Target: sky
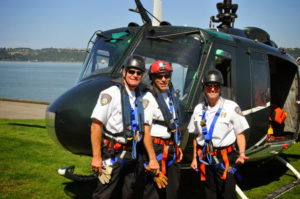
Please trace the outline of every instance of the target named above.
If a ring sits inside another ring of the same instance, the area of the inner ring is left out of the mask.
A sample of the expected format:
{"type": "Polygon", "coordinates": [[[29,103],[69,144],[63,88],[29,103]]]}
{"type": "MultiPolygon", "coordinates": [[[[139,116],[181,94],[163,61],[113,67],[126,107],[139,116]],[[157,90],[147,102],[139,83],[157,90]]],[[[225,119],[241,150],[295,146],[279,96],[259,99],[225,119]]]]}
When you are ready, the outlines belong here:
{"type": "MultiPolygon", "coordinates": [[[[131,22],[135,22],[141,25],[142,21],[139,14],[127,10],[130,8],[135,8],[135,4],[134,0],[0,0],[0,48],[9,48],[26,47],[34,49],[49,48],[86,48],[88,42],[93,33],[98,30],[106,30],[126,26],[131,22]]],[[[232,0],[232,3],[240,4],[237,13],[238,17],[235,23],[235,28],[242,28],[254,26],[264,29],[269,33],[271,38],[279,47],[292,48],[300,48],[300,0],[232,0]]],[[[203,28],[208,28],[210,17],[217,15],[216,3],[223,1],[221,0],[162,0],[163,20],[169,22],[173,25],[183,26],[184,25],[203,28]]],[[[145,8],[152,13],[153,7],[153,0],[141,0],[145,8]]]]}

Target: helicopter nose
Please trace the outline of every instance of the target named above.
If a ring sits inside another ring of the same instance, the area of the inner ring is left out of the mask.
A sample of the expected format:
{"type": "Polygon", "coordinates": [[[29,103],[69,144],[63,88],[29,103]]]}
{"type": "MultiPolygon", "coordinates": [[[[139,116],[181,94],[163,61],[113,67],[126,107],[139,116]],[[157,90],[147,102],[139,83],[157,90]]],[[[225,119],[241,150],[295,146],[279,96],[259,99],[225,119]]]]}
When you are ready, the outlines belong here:
{"type": "Polygon", "coordinates": [[[91,123],[92,121],[90,117],[97,100],[100,92],[105,89],[112,85],[111,78],[102,76],[101,78],[96,78],[84,81],[75,86],[67,91],[61,96],[52,103],[51,103],[47,109],[45,118],[46,122],[46,127],[48,131],[49,135],[53,140],[64,148],[75,154],[91,155],[90,130],[91,123]]]}

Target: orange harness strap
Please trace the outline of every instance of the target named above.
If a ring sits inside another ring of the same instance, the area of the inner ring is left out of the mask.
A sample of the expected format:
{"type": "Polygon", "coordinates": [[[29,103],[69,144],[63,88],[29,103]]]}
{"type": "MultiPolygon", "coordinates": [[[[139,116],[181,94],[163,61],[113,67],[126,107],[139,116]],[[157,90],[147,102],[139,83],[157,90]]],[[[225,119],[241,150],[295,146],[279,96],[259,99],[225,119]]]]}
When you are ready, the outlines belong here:
{"type": "MultiPolygon", "coordinates": [[[[205,164],[201,162],[199,166],[200,170],[200,179],[201,181],[205,181],[206,179],[205,174],[206,176],[205,164]]],[[[202,151],[201,148],[198,148],[197,153],[199,157],[202,151]]],[[[203,159],[204,153],[206,152],[204,152],[201,157],[201,159],[203,159]]]]}
{"type": "Polygon", "coordinates": [[[156,144],[163,145],[167,145],[169,146],[174,145],[176,154],[176,161],[179,162],[180,162],[179,146],[175,145],[174,141],[172,140],[165,140],[158,138],[153,138],[153,142],[156,144]]]}
{"type": "Polygon", "coordinates": [[[166,174],[166,161],[168,154],[168,149],[166,144],[163,145],[163,149],[162,164],[162,172],[165,176],[166,174]]]}
{"type": "MultiPolygon", "coordinates": [[[[228,153],[232,152],[234,150],[234,146],[232,145],[228,147],[220,150],[221,155],[225,165],[225,169],[222,176],[220,178],[224,180],[227,178],[227,173],[229,169],[229,164],[228,153]]],[[[200,169],[200,177],[201,181],[205,181],[206,180],[205,175],[206,173],[205,168],[205,164],[201,162],[199,167],[200,169]]],[[[215,156],[217,155],[217,151],[204,151],[204,152],[201,157],[202,160],[203,158],[203,157],[206,153],[210,153],[211,155],[215,156]]],[[[198,156],[199,157],[202,151],[201,148],[198,148],[197,152],[198,156]]]]}
{"type": "Polygon", "coordinates": [[[161,162],[162,164],[162,173],[166,175],[166,162],[168,155],[168,149],[167,145],[168,146],[174,145],[174,141],[172,140],[165,140],[158,138],[153,138],[153,142],[156,144],[163,145],[163,153],[161,162]]]}
{"type": "Polygon", "coordinates": [[[161,145],[170,145],[168,146],[173,145],[174,145],[174,141],[170,140],[166,140],[158,138],[153,138],[153,143],[161,145]]]}
{"type": "Polygon", "coordinates": [[[179,147],[180,146],[175,145],[176,159],[176,160],[179,164],[180,160],[179,147]]]}
{"type": "Polygon", "coordinates": [[[227,178],[227,174],[229,167],[229,162],[227,153],[227,149],[223,149],[222,151],[221,149],[221,154],[224,162],[225,164],[225,169],[222,176],[221,175],[221,179],[225,180],[227,178]]]}
{"type": "Polygon", "coordinates": [[[119,152],[120,149],[129,151],[132,150],[132,146],[130,145],[124,145],[118,142],[115,143],[115,144],[107,139],[104,139],[104,145],[107,146],[108,146],[108,151],[111,151],[111,148],[113,144],[113,148],[115,152],[119,152]]]}

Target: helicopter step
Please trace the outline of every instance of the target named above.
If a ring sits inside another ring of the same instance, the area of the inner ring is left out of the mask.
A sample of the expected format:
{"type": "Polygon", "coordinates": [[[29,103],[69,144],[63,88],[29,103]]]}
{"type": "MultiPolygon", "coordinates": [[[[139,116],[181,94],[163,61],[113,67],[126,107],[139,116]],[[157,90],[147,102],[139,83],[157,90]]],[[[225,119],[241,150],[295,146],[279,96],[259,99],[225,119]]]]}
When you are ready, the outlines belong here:
{"type": "Polygon", "coordinates": [[[59,173],[62,177],[63,176],[68,179],[79,182],[86,182],[91,181],[97,179],[97,174],[85,175],[79,175],[74,173],[75,166],[73,165],[71,166],[69,166],[58,169],[58,175],[59,173]]]}

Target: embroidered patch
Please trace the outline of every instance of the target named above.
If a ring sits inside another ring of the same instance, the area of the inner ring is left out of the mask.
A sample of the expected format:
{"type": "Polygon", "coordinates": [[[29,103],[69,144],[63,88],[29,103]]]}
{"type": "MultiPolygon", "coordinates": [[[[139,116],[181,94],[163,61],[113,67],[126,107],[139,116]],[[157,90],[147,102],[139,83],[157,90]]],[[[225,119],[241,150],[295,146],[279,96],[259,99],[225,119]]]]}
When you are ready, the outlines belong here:
{"type": "Polygon", "coordinates": [[[235,109],[235,112],[240,115],[243,116],[243,112],[242,114],[240,107],[238,105],[235,109]]]}
{"type": "Polygon", "coordinates": [[[226,112],[221,112],[220,115],[221,116],[219,117],[226,118],[227,114],[226,112]]]}
{"type": "Polygon", "coordinates": [[[103,106],[111,102],[112,97],[108,94],[102,94],[101,97],[100,102],[101,100],[101,105],[103,106]]]}
{"type": "Polygon", "coordinates": [[[144,98],[142,104],[143,102],[143,108],[146,109],[147,108],[149,104],[149,100],[145,99],[144,98]]]}

